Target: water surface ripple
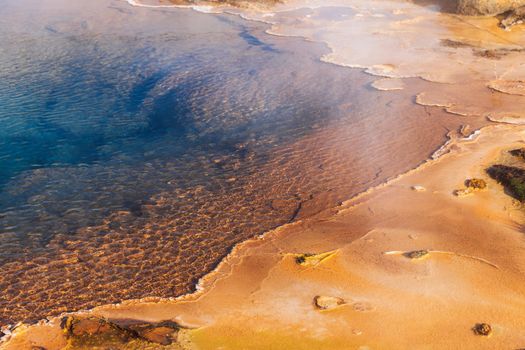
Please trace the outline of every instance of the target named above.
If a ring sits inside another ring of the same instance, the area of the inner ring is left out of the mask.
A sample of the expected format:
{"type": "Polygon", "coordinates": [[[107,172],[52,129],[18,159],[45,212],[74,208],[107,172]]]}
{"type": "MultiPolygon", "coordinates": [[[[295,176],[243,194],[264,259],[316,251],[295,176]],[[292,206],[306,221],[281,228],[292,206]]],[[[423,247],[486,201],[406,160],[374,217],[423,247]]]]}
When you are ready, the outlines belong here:
{"type": "Polygon", "coordinates": [[[182,9],[134,9],[122,1],[5,0],[0,15],[0,258],[2,273],[0,277],[0,323],[37,320],[50,314],[145,296],[171,297],[189,292],[199,278],[212,269],[236,243],[332,205],[417,164],[442,143],[447,129],[456,127],[458,122],[446,116],[434,118],[405,95],[381,94],[369,88],[372,79],[359,71],[341,68],[318,61],[326,48],[297,39],[264,35],[265,26],[224,15],[205,15],[182,9]]]}

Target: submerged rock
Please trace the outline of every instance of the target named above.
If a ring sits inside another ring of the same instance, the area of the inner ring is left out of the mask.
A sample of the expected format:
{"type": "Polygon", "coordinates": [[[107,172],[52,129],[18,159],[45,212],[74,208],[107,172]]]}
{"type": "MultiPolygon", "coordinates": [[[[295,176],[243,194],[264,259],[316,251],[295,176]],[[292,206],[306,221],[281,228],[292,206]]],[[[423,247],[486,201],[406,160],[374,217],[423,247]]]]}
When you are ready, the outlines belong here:
{"type": "Polygon", "coordinates": [[[476,335],[485,336],[489,336],[492,332],[492,328],[489,324],[485,323],[477,323],[473,328],[473,330],[476,335]]]}
{"type": "Polygon", "coordinates": [[[327,310],[335,308],[341,305],[345,304],[345,300],[341,298],[328,296],[318,296],[314,297],[314,305],[319,309],[323,310],[327,310]]]}
{"type": "Polygon", "coordinates": [[[157,324],[141,323],[137,324],[128,326],[127,328],[132,331],[136,332],[139,337],[150,342],[159,344],[164,345],[168,345],[176,341],[177,335],[180,329],[180,326],[174,322],[169,321],[165,321],[157,324]]]}
{"type": "Polygon", "coordinates": [[[105,334],[112,332],[119,333],[125,338],[130,336],[132,334],[126,334],[125,330],[110,322],[104,319],[96,317],[92,317],[80,318],[72,316],[63,318],[62,321],[61,326],[68,337],[78,337],[105,334]]]}
{"type": "Polygon", "coordinates": [[[136,323],[121,324],[116,321],[109,321],[105,319],[96,317],[91,317],[81,318],[73,316],[69,316],[62,320],[61,326],[68,338],[76,344],[92,345],[112,343],[126,343],[132,340],[136,340],[163,345],[168,345],[176,342],[177,336],[181,327],[174,322],[166,321],[159,323],[135,322],[136,323]]]}
{"type": "Polygon", "coordinates": [[[412,251],[404,253],[404,256],[410,259],[420,259],[428,255],[430,251],[426,250],[415,250],[417,251],[412,251]]]}
{"type": "Polygon", "coordinates": [[[495,165],[487,169],[487,173],[494,179],[496,180],[504,186],[508,193],[521,202],[525,201],[525,170],[520,168],[510,166],[502,165],[495,165]]]}

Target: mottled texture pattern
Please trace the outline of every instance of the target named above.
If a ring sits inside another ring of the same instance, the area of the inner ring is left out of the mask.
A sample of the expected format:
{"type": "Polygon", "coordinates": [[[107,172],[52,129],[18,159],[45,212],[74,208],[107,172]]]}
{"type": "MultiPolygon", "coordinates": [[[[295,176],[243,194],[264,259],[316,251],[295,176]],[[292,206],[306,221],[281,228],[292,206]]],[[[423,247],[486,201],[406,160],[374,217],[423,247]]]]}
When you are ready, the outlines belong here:
{"type": "Polygon", "coordinates": [[[525,0],[458,0],[458,5],[457,12],[461,14],[470,15],[493,15],[500,14],[507,11],[512,10],[525,5],[525,0]]]}

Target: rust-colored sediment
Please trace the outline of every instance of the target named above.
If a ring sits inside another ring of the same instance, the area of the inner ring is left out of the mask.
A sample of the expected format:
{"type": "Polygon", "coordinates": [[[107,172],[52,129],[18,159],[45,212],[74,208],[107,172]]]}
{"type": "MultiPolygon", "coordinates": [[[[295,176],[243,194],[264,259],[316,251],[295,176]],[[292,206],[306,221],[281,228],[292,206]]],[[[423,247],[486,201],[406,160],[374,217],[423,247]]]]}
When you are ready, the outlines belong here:
{"type": "MultiPolygon", "coordinates": [[[[133,301],[122,304],[98,307],[88,314],[115,321],[132,319],[153,323],[170,320],[185,327],[176,346],[189,349],[313,349],[346,349],[360,347],[399,349],[424,347],[478,349],[519,348],[525,340],[521,331],[525,325],[525,283],[521,277],[525,268],[521,223],[524,219],[522,210],[484,170],[505,158],[508,150],[525,145],[525,127],[499,125],[485,128],[475,140],[455,142],[449,146],[450,152],[438,160],[428,162],[417,169],[314,217],[272,231],[260,239],[242,243],[202,284],[203,291],[180,300],[159,302],[133,301]],[[463,187],[466,178],[484,179],[488,187],[465,197],[457,197],[452,192],[463,187]],[[491,336],[481,336],[474,331],[476,324],[490,324],[491,336]],[[321,310],[314,301],[321,295],[330,307],[321,310]],[[413,260],[407,253],[425,251],[424,256],[413,260]],[[307,252],[308,265],[297,258],[307,252]],[[418,192],[412,188],[417,184],[427,190],[418,192]]],[[[72,340],[65,338],[59,319],[31,327],[19,327],[1,349],[26,349],[33,344],[48,349],[60,349],[72,340]]],[[[116,348],[139,348],[127,343],[116,348]]]]}

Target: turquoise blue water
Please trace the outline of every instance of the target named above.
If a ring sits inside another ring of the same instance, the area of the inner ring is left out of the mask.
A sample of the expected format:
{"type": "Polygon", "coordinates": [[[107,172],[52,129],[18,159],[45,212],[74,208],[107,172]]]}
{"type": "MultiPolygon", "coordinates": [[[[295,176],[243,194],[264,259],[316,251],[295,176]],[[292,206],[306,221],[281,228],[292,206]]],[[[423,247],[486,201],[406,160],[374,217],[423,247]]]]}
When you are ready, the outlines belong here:
{"type": "MultiPolygon", "coordinates": [[[[231,17],[199,15],[188,10],[148,10],[130,8],[125,2],[97,2],[93,5],[76,4],[64,6],[59,1],[7,2],[0,24],[2,39],[0,59],[0,214],[0,232],[15,234],[24,245],[38,242],[24,242],[27,233],[45,240],[55,232],[73,232],[80,227],[96,224],[115,209],[135,210],[153,194],[163,190],[172,175],[159,174],[167,162],[185,157],[243,154],[233,145],[248,141],[253,142],[276,130],[267,128],[275,120],[281,130],[293,126],[297,119],[285,119],[282,110],[302,106],[280,105],[278,92],[264,91],[264,95],[256,96],[258,79],[265,67],[282,64],[281,50],[249,33],[254,28],[231,17]],[[83,215],[69,220],[64,212],[76,207],[83,215]],[[143,166],[150,161],[157,162],[154,170],[143,166]],[[151,177],[147,183],[141,182],[143,177],[151,177]],[[102,17],[97,11],[107,11],[102,17]],[[277,102],[267,104],[268,98],[277,102]],[[253,109],[258,102],[262,107],[253,109]]],[[[0,257],[9,256],[9,250],[2,250],[0,257]]]]}
{"type": "Polygon", "coordinates": [[[318,68],[333,70],[317,61],[323,49],[294,38],[289,40],[265,35],[263,25],[240,20],[234,16],[201,14],[185,9],[135,9],[123,1],[4,0],[0,14],[0,236],[0,263],[4,264],[0,282],[0,321],[36,320],[47,314],[148,295],[170,296],[188,292],[198,278],[211,269],[235,243],[289,221],[295,215],[302,195],[297,191],[302,179],[259,172],[277,149],[312,132],[321,118],[325,125],[341,116],[334,106],[348,98],[350,92],[332,87],[334,75],[317,73],[318,68]],[[333,90],[329,101],[322,95],[333,90]]]}

